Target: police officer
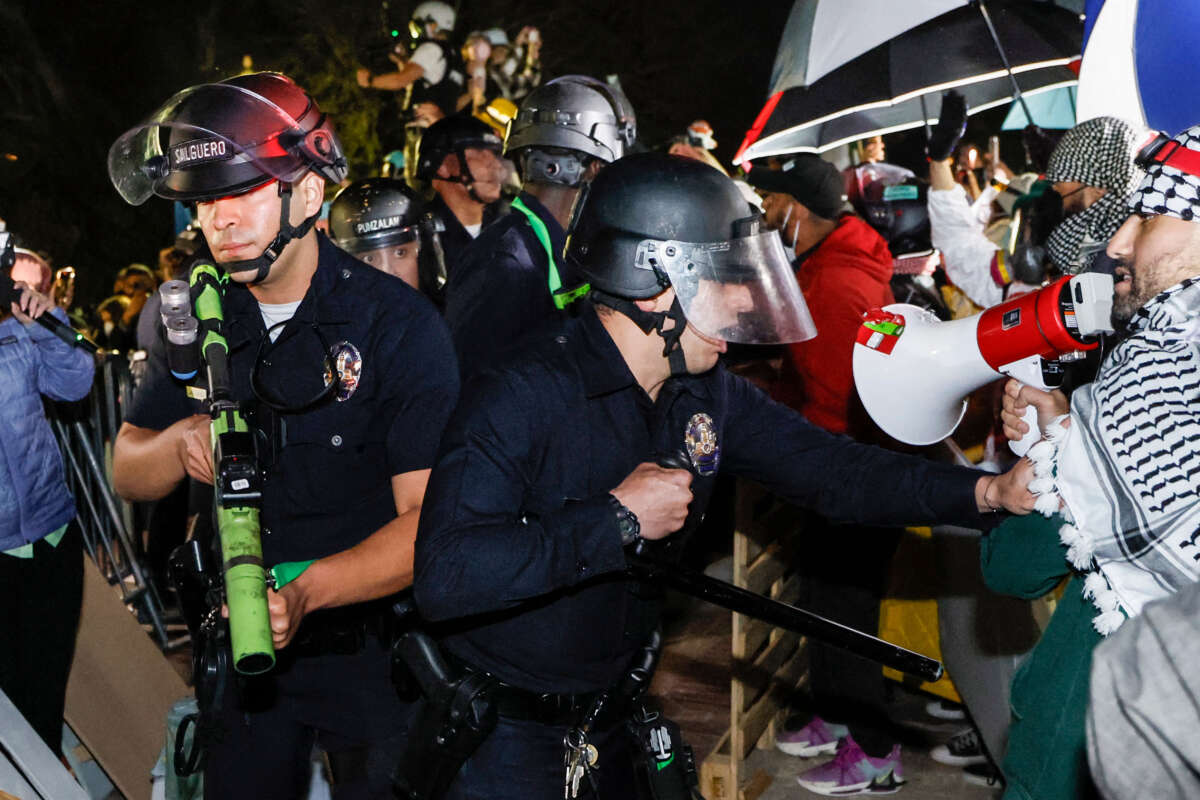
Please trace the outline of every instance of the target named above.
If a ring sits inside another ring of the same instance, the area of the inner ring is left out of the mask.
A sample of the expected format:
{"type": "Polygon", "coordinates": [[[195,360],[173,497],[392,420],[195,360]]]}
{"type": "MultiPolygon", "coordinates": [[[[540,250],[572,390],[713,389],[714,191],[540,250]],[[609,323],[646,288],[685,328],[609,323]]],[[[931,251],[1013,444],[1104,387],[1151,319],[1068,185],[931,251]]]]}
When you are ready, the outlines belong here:
{"type": "Polygon", "coordinates": [[[440,223],[441,239],[448,276],[452,276],[466,247],[490,224],[504,212],[500,202],[503,177],[500,157],[503,141],[484,122],[466,115],[457,115],[440,120],[429,127],[421,138],[416,165],[416,178],[430,183],[436,195],[427,208],[440,223]]]}
{"type": "Polygon", "coordinates": [[[409,105],[414,108],[426,102],[437,106],[441,115],[451,115],[457,110],[459,100],[466,90],[464,71],[461,57],[449,40],[456,22],[456,14],[453,8],[441,0],[427,0],[415,6],[409,28],[418,35],[415,41],[415,48],[400,70],[374,76],[368,69],[358,69],[357,76],[358,85],[369,88],[399,91],[413,87],[409,105]]]}
{"type": "Polygon", "coordinates": [[[587,289],[561,262],[567,222],[579,190],[605,165],[623,156],[636,137],[636,119],[622,91],[589,77],[572,75],[555,79],[530,93],[512,123],[506,141],[506,155],[517,162],[525,190],[512,202],[512,211],[487,229],[461,254],[448,287],[446,313],[464,376],[489,363],[501,352],[512,347],[518,338],[553,324],[587,289]]]}
{"type": "Polygon", "coordinates": [[[338,246],[370,265],[401,279],[430,296],[440,292],[445,279],[444,265],[440,261],[440,249],[436,246],[422,247],[422,239],[431,234],[424,223],[423,205],[417,193],[399,180],[384,177],[366,179],[353,183],[339,191],[330,206],[329,227],[332,238],[338,246]]]}
{"type": "MultiPolygon", "coordinates": [[[[278,664],[265,677],[243,681],[224,698],[220,733],[206,755],[205,790],[208,798],[297,798],[307,792],[313,740],[329,754],[337,798],[388,797],[389,762],[404,731],[405,711],[390,683],[387,650],[380,636],[384,599],[412,581],[412,543],[427,479],[444,420],[457,395],[457,377],[447,331],[433,308],[406,284],[351,257],[314,230],[327,181],[340,182],[347,166],[328,118],[305,91],[283,75],[258,72],[191,88],[176,95],[146,121],[123,135],[109,151],[110,177],[127,202],[142,203],[152,195],[195,203],[198,221],[213,259],[228,275],[223,303],[234,393],[257,433],[264,478],[260,520],[265,565],[287,564],[300,575],[267,595],[278,664]]],[[[213,479],[207,415],[168,371],[161,334],[150,355],[150,366],[115,441],[114,485],[132,500],[160,498],[186,477],[209,484],[213,479]]]]}
{"type": "MultiPolygon", "coordinates": [[[[625,580],[624,546],[641,539],[663,540],[703,513],[719,470],[756,480],[791,501],[838,519],[887,524],[944,521],[983,526],[986,511],[1003,508],[1026,514],[1034,504],[1017,473],[996,476],[877,449],[826,433],[716,364],[728,341],[759,343],[800,340],[815,333],[777,232],[765,232],[731,179],[697,161],[661,154],[628,155],[600,172],[576,211],[565,258],[591,283],[591,307],[504,368],[479,372],[452,418],[428,490],[417,541],[415,596],[423,616],[434,621],[461,618],[441,641],[454,660],[497,677],[498,727],[467,760],[449,797],[551,798],[564,791],[563,735],[601,692],[619,682],[656,623],[658,602],[651,588],[625,580]],[[658,466],[662,455],[686,454],[688,470],[658,466]]],[[[631,798],[631,761],[613,718],[597,722],[590,741],[598,750],[600,796],[631,798]]]]}

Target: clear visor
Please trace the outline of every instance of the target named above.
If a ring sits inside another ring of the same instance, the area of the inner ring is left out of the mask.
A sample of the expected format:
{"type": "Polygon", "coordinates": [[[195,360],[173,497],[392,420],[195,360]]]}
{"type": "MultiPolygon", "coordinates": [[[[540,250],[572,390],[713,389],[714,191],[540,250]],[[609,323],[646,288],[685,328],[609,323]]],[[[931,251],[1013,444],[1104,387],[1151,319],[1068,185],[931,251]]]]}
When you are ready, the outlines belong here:
{"type": "Polygon", "coordinates": [[[170,198],[195,190],[219,189],[218,182],[231,186],[254,174],[287,181],[293,180],[306,169],[287,149],[304,138],[305,132],[292,116],[266,98],[241,87],[225,84],[202,84],[177,93],[140,124],[124,133],[110,148],[107,160],[110,179],[124,200],[138,206],[155,193],[170,198]],[[220,174],[206,188],[203,173],[220,174]]]}
{"type": "Polygon", "coordinates": [[[688,322],[705,336],[743,344],[774,344],[799,342],[815,337],[817,332],[795,277],[790,260],[777,231],[766,231],[722,242],[698,243],[647,240],[640,244],[636,258],[636,265],[647,270],[656,265],[668,274],[688,322]]]}

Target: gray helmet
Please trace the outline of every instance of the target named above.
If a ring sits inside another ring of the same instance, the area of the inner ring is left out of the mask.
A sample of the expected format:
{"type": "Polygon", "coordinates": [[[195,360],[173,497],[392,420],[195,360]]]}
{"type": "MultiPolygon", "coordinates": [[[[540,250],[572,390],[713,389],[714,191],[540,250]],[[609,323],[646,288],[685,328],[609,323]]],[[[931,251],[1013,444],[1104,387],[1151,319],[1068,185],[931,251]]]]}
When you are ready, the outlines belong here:
{"type": "Polygon", "coordinates": [[[334,198],[330,207],[328,217],[331,236],[342,249],[355,253],[408,243],[418,238],[423,206],[417,193],[401,181],[388,178],[368,178],[354,183],[341,190],[334,198]]]}
{"type": "Polygon", "coordinates": [[[636,139],[636,117],[628,100],[620,89],[590,77],[579,75],[568,75],[553,80],[533,90],[521,105],[516,117],[510,124],[506,140],[506,153],[520,158],[523,163],[523,179],[577,186],[588,162],[594,158],[609,164],[626,154],[636,139]]]}

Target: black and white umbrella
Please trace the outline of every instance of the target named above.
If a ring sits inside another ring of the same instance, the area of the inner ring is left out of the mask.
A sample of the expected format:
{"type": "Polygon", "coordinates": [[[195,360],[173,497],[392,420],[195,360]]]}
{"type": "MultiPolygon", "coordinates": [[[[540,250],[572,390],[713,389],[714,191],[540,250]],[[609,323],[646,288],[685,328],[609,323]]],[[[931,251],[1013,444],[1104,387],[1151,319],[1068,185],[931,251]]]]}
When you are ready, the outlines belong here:
{"type": "MultiPolygon", "coordinates": [[[[957,8],[911,28],[831,71],[809,86],[777,90],[769,99],[735,157],[735,163],[771,155],[804,151],[821,152],[860,138],[897,131],[934,121],[940,104],[935,96],[926,113],[925,97],[953,87],[965,94],[973,113],[1011,101],[1019,91],[1023,95],[1075,84],[1078,75],[1068,66],[1079,57],[1083,26],[1078,14],[1048,3],[1025,0],[991,0],[984,9],[979,2],[957,8]]],[[[785,36],[780,51],[790,46],[785,36]]]]}

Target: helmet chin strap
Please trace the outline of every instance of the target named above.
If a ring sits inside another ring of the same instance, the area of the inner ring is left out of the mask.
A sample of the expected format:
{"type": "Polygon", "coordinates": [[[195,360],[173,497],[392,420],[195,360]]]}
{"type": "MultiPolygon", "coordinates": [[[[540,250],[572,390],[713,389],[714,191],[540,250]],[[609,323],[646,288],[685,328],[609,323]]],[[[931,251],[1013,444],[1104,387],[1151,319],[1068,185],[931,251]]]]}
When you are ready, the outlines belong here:
{"type": "Polygon", "coordinates": [[[290,203],[292,192],[292,184],[279,181],[281,204],[279,231],[260,256],[250,259],[226,263],[221,265],[227,274],[231,274],[255,270],[256,274],[251,284],[261,284],[267,277],[272,266],[290,241],[304,237],[310,231],[320,215],[319,211],[296,226],[290,225],[290,203]]]}
{"type": "Polygon", "coordinates": [[[677,295],[667,311],[650,312],[640,309],[634,301],[612,295],[594,288],[590,292],[593,301],[614,309],[626,316],[646,334],[655,331],[664,341],[663,356],[667,357],[671,376],[683,376],[688,374],[685,355],[681,345],[681,340],[687,321],[677,295]],[[667,320],[673,320],[674,326],[664,330],[667,320]]]}

